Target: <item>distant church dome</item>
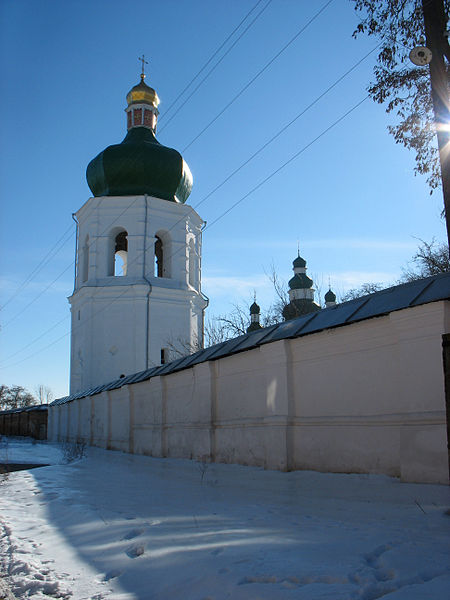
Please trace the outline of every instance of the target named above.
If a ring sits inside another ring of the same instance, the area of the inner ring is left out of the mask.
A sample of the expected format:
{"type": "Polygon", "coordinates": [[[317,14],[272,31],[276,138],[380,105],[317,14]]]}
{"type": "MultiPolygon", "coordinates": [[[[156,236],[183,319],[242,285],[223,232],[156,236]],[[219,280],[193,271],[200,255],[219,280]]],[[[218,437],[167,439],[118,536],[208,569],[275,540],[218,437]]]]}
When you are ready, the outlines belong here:
{"type": "Polygon", "coordinates": [[[247,333],[249,333],[262,329],[259,321],[260,319],[260,314],[261,310],[259,305],[256,302],[256,292],[254,301],[250,307],[250,324],[247,328],[247,333]]]}
{"type": "Polygon", "coordinates": [[[257,304],[255,300],[250,307],[250,314],[260,314],[260,308],[258,304],[257,304]]]}
{"type": "Polygon", "coordinates": [[[326,293],[324,298],[326,303],[332,302],[335,303],[336,301],[336,296],[332,290],[330,288],[329,291],[326,293]]]}
{"type": "Polygon", "coordinates": [[[298,255],[293,262],[293,267],[296,268],[305,268],[307,263],[306,264],[306,260],[299,255],[298,255]]]}
{"type": "Polygon", "coordinates": [[[305,259],[298,254],[298,255],[293,262],[294,277],[288,281],[289,289],[293,290],[300,289],[307,289],[313,287],[313,280],[306,275],[306,267],[307,263],[305,259]]]}
{"type": "Polygon", "coordinates": [[[95,157],[88,165],[86,175],[88,184],[94,196],[129,196],[146,194],[170,201],[185,203],[191,191],[193,182],[189,167],[178,151],[160,144],[155,137],[159,99],[155,90],[143,82],[146,75],[142,73],[140,83],[134,86],[127,95],[127,122],[128,132],[123,142],[108,147],[95,157]]]}
{"type": "Polygon", "coordinates": [[[320,311],[320,306],[314,302],[314,294],[313,281],[306,273],[306,260],[300,256],[298,251],[298,255],[293,262],[293,267],[294,275],[289,281],[289,298],[290,302],[284,306],[282,313],[285,320],[289,320],[310,313],[320,311]]]}
{"type": "Polygon", "coordinates": [[[307,289],[313,287],[313,280],[304,273],[296,273],[294,277],[289,280],[288,284],[290,290],[299,289],[307,289]]]}

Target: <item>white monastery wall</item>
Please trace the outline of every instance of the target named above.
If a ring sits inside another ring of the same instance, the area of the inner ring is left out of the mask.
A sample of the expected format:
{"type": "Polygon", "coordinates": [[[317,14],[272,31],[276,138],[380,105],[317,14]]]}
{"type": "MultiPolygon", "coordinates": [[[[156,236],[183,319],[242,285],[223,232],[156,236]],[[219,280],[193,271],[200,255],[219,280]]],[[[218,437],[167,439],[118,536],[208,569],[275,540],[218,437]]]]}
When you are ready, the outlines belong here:
{"type": "Polygon", "coordinates": [[[174,373],[172,378],[164,378],[163,416],[165,423],[163,430],[163,442],[162,451],[164,456],[177,457],[205,457],[210,455],[210,430],[211,419],[209,397],[202,389],[205,383],[201,373],[203,365],[199,365],[185,372],[174,373]]]}
{"type": "Polygon", "coordinates": [[[134,452],[159,457],[163,456],[162,451],[163,408],[162,397],[162,387],[163,385],[161,377],[155,377],[150,380],[127,387],[133,390],[134,414],[134,452]]]}
{"type": "Polygon", "coordinates": [[[96,395],[91,398],[92,402],[91,409],[91,431],[90,435],[91,441],[91,445],[98,446],[103,448],[107,448],[108,430],[109,426],[108,403],[107,392],[103,392],[100,394],[96,395]]]}
{"type": "Polygon", "coordinates": [[[130,407],[128,395],[126,389],[121,388],[107,392],[108,412],[108,432],[107,449],[118,450],[128,452],[130,449],[130,407]]]}
{"type": "Polygon", "coordinates": [[[92,398],[87,397],[81,399],[77,402],[78,406],[78,422],[77,439],[90,445],[91,439],[91,410],[92,398]]]}
{"type": "Polygon", "coordinates": [[[161,457],[181,457],[256,465],[278,469],[308,469],[339,472],[383,473],[418,482],[448,482],[447,440],[442,349],[442,334],[450,329],[450,303],[441,301],[394,312],[387,315],[293,339],[284,339],[214,361],[209,361],[184,370],[50,408],[49,437],[54,440],[82,439],[98,446],[161,457]]]}
{"type": "Polygon", "coordinates": [[[79,407],[78,403],[68,403],[67,408],[66,424],[67,432],[67,436],[69,440],[77,439],[79,428],[78,426],[79,422],[79,407]]]}

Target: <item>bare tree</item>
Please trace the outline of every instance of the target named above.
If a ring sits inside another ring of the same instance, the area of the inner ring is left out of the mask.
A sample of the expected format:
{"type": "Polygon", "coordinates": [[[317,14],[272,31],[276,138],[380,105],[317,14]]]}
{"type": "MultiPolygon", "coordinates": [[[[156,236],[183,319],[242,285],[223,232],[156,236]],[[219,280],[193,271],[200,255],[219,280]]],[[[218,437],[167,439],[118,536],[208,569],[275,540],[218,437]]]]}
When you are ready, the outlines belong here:
{"type": "Polygon", "coordinates": [[[269,308],[263,315],[263,326],[267,326],[281,322],[284,320],[283,315],[283,309],[289,302],[288,285],[286,281],[280,278],[273,263],[270,265],[270,271],[265,273],[272,284],[275,295],[275,300],[269,308]]]}
{"type": "Polygon", "coordinates": [[[249,306],[236,303],[234,303],[230,313],[216,317],[216,320],[220,323],[222,331],[225,335],[225,339],[230,339],[245,334],[250,322],[249,313],[249,306]]]}
{"type": "Polygon", "coordinates": [[[205,323],[204,334],[205,332],[205,347],[209,347],[222,342],[229,338],[225,326],[219,321],[217,317],[208,317],[205,323]]]}
{"type": "Polygon", "coordinates": [[[28,407],[37,403],[36,398],[24,388],[21,386],[14,385],[9,387],[8,386],[1,385],[0,409],[5,410],[28,407]]]}
{"type": "Polygon", "coordinates": [[[364,283],[360,286],[356,288],[352,288],[342,295],[339,301],[344,302],[358,298],[373,293],[380,291],[385,287],[380,283],[372,283],[364,283]]]}
{"type": "Polygon", "coordinates": [[[0,410],[4,410],[7,405],[8,394],[9,390],[8,386],[4,385],[5,384],[0,384],[0,410]]]}
{"type": "MultiPolygon", "coordinates": [[[[402,275],[396,283],[397,284],[406,283],[442,273],[449,272],[450,268],[449,250],[447,243],[437,243],[434,238],[430,243],[420,239],[420,244],[415,254],[409,262],[407,267],[402,269],[402,275]]],[[[379,291],[390,286],[377,283],[365,283],[360,286],[349,290],[339,298],[343,302],[364,296],[365,295],[379,291]]]]}
{"type": "Polygon", "coordinates": [[[420,239],[420,244],[416,253],[406,268],[402,269],[402,275],[398,283],[403,283],[408,282],[438,274],[450,271],[450,262],[448,245],[444,243],[439,243],[433,238],[430,243],[420,239]]]}
{"type": "Polygon", "coordinates": [[[53,400],[54,396],[54,395],[50,387],[46,386],[43,384],[39,384],[35,389],[35,393],[37,397],[39,404],[48,404],[53,400]]]}
{"type": "Polygon", "coordinates": [[[168,355],[166,358],[166,362],[169,362],[178,358],[192,354],[202,349],[200,340],[196,338],[192,341],[180,336],[176,337],[171,337],[167,339],[165,343],[165,347],[168,351],[168,355]]]}

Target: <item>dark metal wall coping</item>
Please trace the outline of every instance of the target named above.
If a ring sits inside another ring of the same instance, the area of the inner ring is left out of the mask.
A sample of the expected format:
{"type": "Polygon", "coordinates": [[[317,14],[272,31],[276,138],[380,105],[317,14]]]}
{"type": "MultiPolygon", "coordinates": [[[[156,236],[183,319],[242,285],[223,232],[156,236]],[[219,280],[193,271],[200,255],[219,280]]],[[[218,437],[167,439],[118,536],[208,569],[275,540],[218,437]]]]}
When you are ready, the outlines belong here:
{"type": "Polygon", "coordinates": [[[0,415],[18,413],[26,412],[41,411],[46,411],[51,404],[44,404],[40,405],[34,405],[12,409],[4,410],[5,411],[0,411],[0,415]]]}
{"type": "Polygon", "coordinates": [[[450,272],[389,288],[307,315],[239,336],[163,365],[154,367],[104,384],[91,389],[82,391],[53,401],[50,406],[56,406],[78,399],[94,395],[107,390],[118,389],[125,385],[147,380],[155,376],[164,375],[180,371],[200,363],[225,357],[258,347],[265,344],[284,339],[291,339],[346,325],[371,318],[382,316],[398,310],[438,301],[450,299],[450,272]]]}

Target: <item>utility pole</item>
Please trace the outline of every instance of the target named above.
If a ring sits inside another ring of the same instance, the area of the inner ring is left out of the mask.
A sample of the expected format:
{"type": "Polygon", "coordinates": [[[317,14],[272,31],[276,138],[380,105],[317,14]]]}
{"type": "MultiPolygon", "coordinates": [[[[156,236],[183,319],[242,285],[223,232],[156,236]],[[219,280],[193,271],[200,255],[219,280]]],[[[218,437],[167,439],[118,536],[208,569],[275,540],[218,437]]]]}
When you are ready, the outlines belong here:
{"type": "Polygon", "coordinates": [[[444,8],[444,0],[422,0],[422,4],[426,41],[426,46],[432,53],[432,58],[430,64],[430,75],[432,99],[434,111],[440,159],[443,195],[448,240],[450,249],[450,111],[448,78],[445,59],[450,63],[450,48],[447,35],[447,21],[444,8]]]}

